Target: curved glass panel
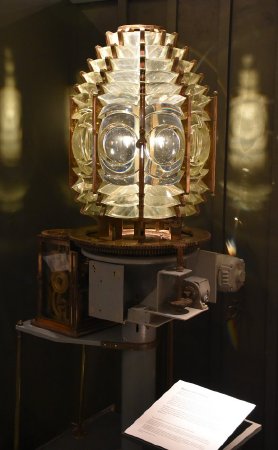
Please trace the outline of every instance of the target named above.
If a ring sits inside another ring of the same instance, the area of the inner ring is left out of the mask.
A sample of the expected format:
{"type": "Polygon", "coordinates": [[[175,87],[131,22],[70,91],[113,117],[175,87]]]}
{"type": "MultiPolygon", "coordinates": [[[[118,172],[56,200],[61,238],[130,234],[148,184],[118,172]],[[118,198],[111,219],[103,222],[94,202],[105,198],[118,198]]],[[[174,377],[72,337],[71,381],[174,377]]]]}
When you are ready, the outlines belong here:
{"type": "Polygon", "coordinates": [[[79,176],[84,177],[93,175],[92,174],[92,163],[93,162],[89,161],[86,163],[80,162],[80,165],[77,167],[73,167],[73,172],[79,176]]]}
{"type": "Polygon", "coordinates": [[[148,105],[166,103],[173,104],[179,106],[181,106],[185,101],[185,97],[184,97],[180,95],[174,95],[168,94],[170,95],[164,94],[159,94],[157,95],[147,95],[146,98],[146,104],[148,105]]]}
{"type": "Polygon", "coordinates": [[[139,182],[139,178],[138,171],[136,172],[131,173],[131,175],[128,171],[128,174],[124,173],[118,174],[114,171],[110,171],[106,167],[106,171],[104,170],[99,170],[99,174],[102,180],[112,184],[112,183],[116,185],[131,185],[139,182]]]}
{"type": "Polygon", "coordinates": [[[175,83],[178,77],[178,74],[173,72],[161,71],[148,71],[146,74],[146,83],[175,83]]]}
{"type": "MultiPolygon", "coordinates": [[[[145,126],[147,131],[148,131],[153,127],[149,125],[150,118],[147,117],[151,113],[155,112],[159,115],[158,120],[160,119],[160,114],[171,113],[175,116],[178,116],[178,119],[183,118],[183,114],[182,109],[178,106],[172,104],[164,103],[157,105],[150,105],[146,106],[145,111],[146,111],[146,122],[145,126]]],[[[171,121],[172,125],[180,126],[183,131],[183,127],[181,122],[176,120],[176,118],[175,117],[175,122],[171,121]]],[[[164,123],[162,118],[159,123],[164,123]]]]}
{"type": "Polygon", "coordinates": [[[110,125],[116,126],[123,125],[127,126],[132,129],[133,129],[138,125],[137,122],[138,121],[137,117],[133,114],[129,112],[123,112],[118,110],[118,108],[117,107],[116,111],[110,110],[110,111],[102,121],[100,129],[100,134],[106,128],[110,125]]]}
{"type": "Polygon", "coordinates": [[[81,177],[79,177],[75,184],[72,187],[75,191],[81,194],[92,189],[92,185],[91,180],[86,180],[85,178],[81,177]]]}
{"type": "Polygon", "coordinates": [[[197,175],[203,167],[208,158],[210,150],[210,136],[208,128],[205,122],[204,122],[197,117],[193,115],[192,118],[193,125],[192,123],[191,143],[190,166],[190,172],[192,176],[197,175]]]}
{"type": "Polygon", "coordinates": [[[136,206],[130,206],[126,207],[122,206],[114,206],[110,207],[108,206],[106,211],[106,215],[108,216],[125,219],[126,218],[137,218],[139,214],[138,207],[136,206]]]}
{"type": "MultiPolygon", "coordinates": [[[[138,116],[139,112],[139,108],[131,104],[126,103],[126,104],[113,103],[107,105],[102,108],[100,112],[98,117],[99,119],[103,119],[104,117],[109,115],[113,113],[129,113],[135,116],[138,116]]],[[[103,127],[103,122],[102,120],[101,127],[102,129],[103,127]]]]}
{"type": "Polygon", "coordinates": [[[107,72],[106,74],[107,80],[109,83],[118,82],[123,82],[138,83],[139,81],[139,70],[118,70],[120,71],[111,72],[107,72]]]}
{"type": "Polygon", "coordinates": [[[88,191],[87,192],[81,193],[77,198],[78,201],[82,203],[95,202],[97,201],[98,194],[93,194],[92,192],[88,191]]]}
{"type": "Polygon", "coordinates": [[[180,201],[177,199],[173,197],[161,196],[155,196],[147,194],[145,194],[145,199],[144,204],[147,206],[160,206],[158,207],[167,206],[167,207],[174,206],[180,204],[180,201]]]}
{"type": "Polygon", "coordinates": [[[104,59],[106,57],[112,57],[112,51],[110,46],[105,46],[107,47],[98,47],[98,51],[100,55],[100,57],[104,59]]]}
{"type": "Polygon", "coordinates": [[[173,63],[173,61],[171,60],[166,59],[162,60],[154,59],[146,59],[145,63],[147,72],[148,71],[171,71],[173,63]]]}
{"type": "Polygon", "coordinates": [[[137,58],[137,60],[140,56],[140,47],[128,45],[123,45],[125,46],[118,46],[116,47],[117,57],[120,58],[137,58]]]}
{"type": "Polygon", "coordinates": [[[122,94],[126,95],[126,94],[134,96],[134,94],[139,95],[140,87],[139,81],[138,83],[120,82],[116,82],[118,83],[109,83],[103,86],[104,92],[119,96],[123,95],[122,94]]]}
{"type": "Polygon", "coordinates": [[[182,86],[176,85],[177,84],[161,83],[150,83],[146,85],[146,94],[149,95],[154,95],[154,96],[166,94],[171,96],[175,94],[179,94],[181,90],[182,86]]]}
{"type": "Polygon", "coordinates": [[[81,116],[74,129],[72,137],[72,148],[73,154],[78,164],[78,165],[92,160],[92,155],[93,142],[92,135],[92,114],[87,112],[81,116]]]}
{"type": "Polygon", "coordinates": [[[89,66],[93,71],[98,73],[102,70],[107,70],[107,68],[106,63],[104,59],[98,59],[92,60],[94,59],[88,59],[87,61],[89,66]]]}
{"type": "Polygon", "coordinates": [[[121,58],[119,59],[111,59],[111,61],[112,69],[115,71],[123,71],[128,70],[126,71],[133,70],[139,70],[139,58],[121,58]]]}
{"type": "Polygon", "coordinates": [[[147,45],[146,48],[146,57],[150,59],[165,59],[167,58],[167,54],[169,50],[169,47],[165,46],[157,45],[147,45]]]}
{"type": "Polygon", "coordinates": [[[191,216],[195,214],[196,214],[197,210],[196,207],[190,204],[185,205],[184,207],[180,207],[180,211],[183,216],[191,216]]]}
{"type": "Polygon", "coordinates": [[[144,217],[148,218],[149,219],[158,219],[174,217],[176,215],[175,213],[175,209],[171,207],[161,206],[151,207],[146,205],[144,208],[144,217]]]}
{"type": "Polygon", "coordinates": [[[113,206],[121,206],[125,207],[134,206],[138,205],[139,201],[137,193],[132,195],[121,196],[111,197],[113,196],[109,196],[101,201],[103,204],[113,206]]]}
{"type": "Polygon", "coordinates": [[[166,196],[170,198],[173,196],[176,196],[184,193],[184,191],[181,186],[180,188],[174,185],[155,185],[157,186],[147,184],[145,187],[145,194],[149,194],[155,196],[166,196]]]}
{"type": "Polygon", "coordinates": [[[94,202],[86,203],[81,209],[81,213],[85,215],[91,216],[100,215],[102,210],[102,207],[95,204],[97,203],[94,202]]]}
{"type": "Polygon", "coordinates": [[[184,173],[183,171],[178,171],[173,175],[163,178],[164,177],[154,176],[149,173],[145,173],[145,177],[144,179],[146,184],[154,185],[155,186],[161,184],[159,185],[163,185],[174,184],[179,183],[184,173]]]}
{"type": "Polygon", "coordinates": [[[129,104],[138,105],[139,101],[139,95],[135,95],[135,96],[127,94],[121,93],[121,96],[116,95],[108,93],[109,94],[104,94],[99,96],[98,98],[103,106],[114,103],[117,104],[121,103],[124,104],[128,103],[129,104]]]}
{"type": "Polygon", "coordinates": [[[98,190],[98,192],[108,195],[123,195],[121,196],[134,194],[139,192],[139,189],[137,184],[131,184],[128,186],[120,186],[112,184],[109,184],[103,183],[98,190]]]}

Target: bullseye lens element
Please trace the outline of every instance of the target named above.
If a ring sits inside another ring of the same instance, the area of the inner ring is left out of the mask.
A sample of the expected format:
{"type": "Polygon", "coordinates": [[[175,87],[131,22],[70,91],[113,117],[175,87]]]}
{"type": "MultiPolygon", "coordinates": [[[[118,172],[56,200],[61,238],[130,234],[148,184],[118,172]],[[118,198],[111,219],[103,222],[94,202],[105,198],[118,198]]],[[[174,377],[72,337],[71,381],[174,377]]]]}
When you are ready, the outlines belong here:
{"type": "Polygon", "coordinates": [[[162,165],[167,164],[173,161],[176,161],[176,159],[179,154],[181,145],[179,136],[174,129],[168,128],[164,128],[157,133],[152,139],[153,143],[154,158],[157,163],[162,165]]]}
{"type": "Polygon", "coordinates": [[[130,130],[124,127],[113,127],[105,134],[103,144],[105,154],[108,159],[114,163],[123,164],[127,164],[133,160],[135,152],[136,146],[136,138],[134,133],[130,130]]]}

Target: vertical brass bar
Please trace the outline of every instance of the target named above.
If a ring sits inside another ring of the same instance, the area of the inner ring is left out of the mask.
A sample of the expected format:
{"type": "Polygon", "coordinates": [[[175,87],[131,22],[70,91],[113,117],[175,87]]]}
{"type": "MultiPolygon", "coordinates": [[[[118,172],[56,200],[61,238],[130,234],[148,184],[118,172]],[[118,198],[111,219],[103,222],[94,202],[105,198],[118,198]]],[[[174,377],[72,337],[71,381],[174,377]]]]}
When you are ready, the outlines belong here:
{"type": "Polygon", "coordinates": [[[69,151],[68,149],[69,154],[69,158],[68,175],[68,180],[69,186],[73,186],[71,185],[74,184],[75,180],[74,179],[74,174],[72,170],[74,158],[72,150],[72,137],[74,129],[73,121],[72,117],[74,112],[75,106],[73,99],[70,96],[70,126],[69,147],[69,151]]]}
{"type": "Polygon", "coordinates": [[[187,195],[190,191],[190,161],[191,141],[191,98],[192,97],[188,96],[187,101],[187,133],[186,150],[186,154],[185,158],[186,162],[185,167],[185,191],[187,195]]]}
{"type": "Polygon", "coordinates": [[[212,107],[212,129],[211,133],[212,141],[211,145],[210,166],[210,185],[209,187],[212,193],[216,192],[215,191],[215,182],[216,160],[216,151],[217,129],[217,94],[215,91],[213,95],[211,109],[212,107]]]}
{"type": "MultiPolygon", "coordinates": [[[[174,37],[173,46],[176,47],[177,46],[178,34],[179,33],[175,32],[171,34],[175,36],[174,37]]],[[[177,29],[177,27],[174,28],[177,29]]]]}
{"type": "Polygon", "coordinates": [[[166,34],[166,30],[161,30],[161,34],[160,45],[164,46],[165,44],[166,34]]]}
{"type": "Polygon", "coordinates": [[[95,195],[97,188],[97,148],[98,144],[97,125],[97,96],[93,94],[92,103],[92,124],[93,138],[92,159],[92,190],[95,195]]]}
{"type": "Polygon", "coordinates": [[[145,31],[144,29],[140,31],[140,126],[139,149],[139,207],[138,205],[139,211],[138,235],[138,239],[141,243],[145,238],[144,219],[144,168],[145,146],[146,145],[145,138],[145,31]]]}
{"type": "Polygon", "coordinates": [[[123,32],[122,30],[118,30],[117,32],[118,36],[118,39],[119,45],[124,45],[124,41],[123,32]]]}
{"type": "Polygon", "coordinates": [[[186,59],[188,56],[189,51],[189,47],[187,46],[184,47],[184,52],[182,58],[182,60],[186,60],[186,59]]]}
{"type": "MultiPolygon", "coordinates": [[[[22,340],[22,336],[21,331],[17,331],[16,354],[16,379],[15,408],[14,431],[14,450],[19,450],[20,432],[20,418],[21,396],[21,354],[22,340]]],[[[18,325],[22,325],[22,322],[19,322],[18,325]]]]}
{"type": "Polygon", "coordinates": [[[173,72],[179,73],[179,58],[177,57],[175,57],[173,61],[172,67],[171,70],[173,72]]]}
{"type": "Polygon", "coordinates": [[[167,59],[171,59],[173,52],[173,46],[169,44],[168,43],[168,48],[166,57],[167,59]]]}
{"type": "Polygon", "coordinates": [[[117,59],[118,57],[117,51],[116,47],[118,47],[114,44],[110,46],[111,48],[112,55],[113,59],[117,59]]]}

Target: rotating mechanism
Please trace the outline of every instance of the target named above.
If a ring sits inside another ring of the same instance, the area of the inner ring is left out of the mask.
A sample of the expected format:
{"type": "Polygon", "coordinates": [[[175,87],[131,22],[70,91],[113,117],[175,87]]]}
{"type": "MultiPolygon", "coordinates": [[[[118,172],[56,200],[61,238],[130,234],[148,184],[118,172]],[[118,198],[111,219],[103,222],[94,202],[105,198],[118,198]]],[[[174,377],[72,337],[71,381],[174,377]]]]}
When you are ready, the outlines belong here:
{"type": "Polygon", "coordinates": [[[61,321],[65,322],[65,323],[69,321],[69,312],[67,294],[69,287],[69,277],[67,271],[58,271],[56,272],[52,272],[50,276],[49,298],[50,308],[55,319],[61,321]]]}
{"type": "Polygon", "coordinates": [[[127,256],[152,256],[173,255],[177,254],[178,249],[186,249],[190,252],[198,247],[203,243],[210,239],[210,234],[207,230],[183,228],[181,231],[181,238],[177,241],[171,238],[169,230],[146,229],[144,242],[140,242],[134,237],[133,230],[129,228],[123,228],[122,239],[113,240],[108,237],[99,237],[99,232],[97,227],[84,227],[86,228],[73,229],[69,230],[69,237],[77,245],[95,254],[105,254],[118,256],[122,255],[127,256]]]}
{"type": "Polygon", "coordinates": [[[180,296],[176,299],[168,302],[169,313],[171,310],[173,314],[184,314],[188,312],[187,307],[191,307],[199,309],[206,309],[206,304],[208,303],[210,294],[210,288],[208,280],[198,277],[187,277],[183,282],[181,288],[182,291],[180,296]]]}
{"type": "Polygon", "coordinates": [[[59,271],[57,272],[53,272],[51,275],[51,286],[54,292],[56,292],[58,294],[62,294],[67,291],[69,284],[68,276],[66,272],[64,271],[59,271]]]}

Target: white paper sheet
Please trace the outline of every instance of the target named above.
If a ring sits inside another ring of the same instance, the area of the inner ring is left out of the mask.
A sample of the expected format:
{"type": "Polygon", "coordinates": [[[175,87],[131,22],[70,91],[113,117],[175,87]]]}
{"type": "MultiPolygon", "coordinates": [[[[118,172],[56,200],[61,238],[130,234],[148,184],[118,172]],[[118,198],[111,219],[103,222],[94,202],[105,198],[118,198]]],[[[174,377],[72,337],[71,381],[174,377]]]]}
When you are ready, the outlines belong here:
{"type": "Polygon", "coordinates": [[[168,450],[217,450],[227,439],[254,408],[255,405],[199,386],[194,384],[188,383],[180,380],[157,401],[139,418],[128,428],[124,432],[141,439],[168,450]]]}

